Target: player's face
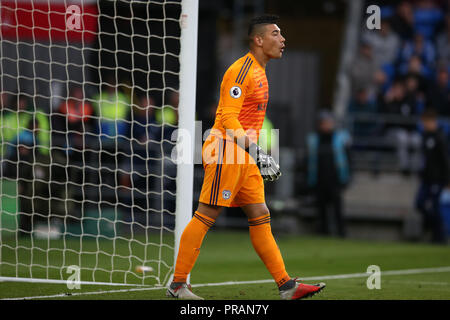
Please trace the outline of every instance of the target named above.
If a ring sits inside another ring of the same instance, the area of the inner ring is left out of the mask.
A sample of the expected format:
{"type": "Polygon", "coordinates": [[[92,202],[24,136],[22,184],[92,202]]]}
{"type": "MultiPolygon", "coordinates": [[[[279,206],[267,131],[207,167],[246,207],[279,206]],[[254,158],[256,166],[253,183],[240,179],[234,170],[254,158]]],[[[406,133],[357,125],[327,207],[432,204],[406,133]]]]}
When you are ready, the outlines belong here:
{"type": "Polygon", "coordinates": [[[264,34],[263,39],[262,47],[264,52],[269,58],[273,59],[277,59],[281,58],[285,47],[285,38],[281,35],[281,31],[279,27],[275,24],[266,25],[266,29],[264,34]]]}

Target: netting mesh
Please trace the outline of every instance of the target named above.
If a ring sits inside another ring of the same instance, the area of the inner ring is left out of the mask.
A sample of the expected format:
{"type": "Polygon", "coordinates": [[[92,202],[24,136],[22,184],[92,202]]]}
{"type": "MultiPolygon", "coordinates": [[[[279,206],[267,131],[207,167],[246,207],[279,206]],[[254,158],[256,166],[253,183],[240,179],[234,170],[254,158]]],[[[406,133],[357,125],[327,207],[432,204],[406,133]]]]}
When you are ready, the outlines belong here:
{"type": "Polygon", "coordinates": [[[173,134],[178,122],[178,93],[181,1],[92,1],[9,0],[0,2],[1,20],[0,62],[1,108],[1,217],[0,222],[1,244],[1,276],[67,280],[67,266],[74,265],[80,267],[82,281],[153,284],[166,282],[173,265],[173,239],[176,190],[175,183],[177,168],[169,157],[174,144],[173,134]],[[139,273],[134,269],[139,265],[153,267],[153,272],[139,273]]]}

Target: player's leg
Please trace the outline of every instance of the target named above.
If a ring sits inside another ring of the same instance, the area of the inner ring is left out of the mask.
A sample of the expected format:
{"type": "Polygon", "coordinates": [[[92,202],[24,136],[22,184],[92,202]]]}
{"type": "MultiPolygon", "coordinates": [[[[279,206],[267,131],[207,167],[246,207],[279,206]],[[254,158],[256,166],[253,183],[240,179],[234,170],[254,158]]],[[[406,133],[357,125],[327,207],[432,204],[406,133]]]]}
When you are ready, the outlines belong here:
{"type": "Polygon", "coordinates": [[[313,295],[319,292],[325,287],[324,283],[314,285],[310,285],[299,283],[295,279],[291,279],[286,271],[283,259],[281,253],[272,233],[270,223],[270,213],[265,203],[245,205],[241,207],[248,218],[249,224],[250,237],[255,250],[268,269],[278,286],[281,299],[294,300],[305,298],[313,295]]]}
{"type": "Polygon", "coordinates": [[[180,283],[186,282],[188,275],[191,271],[199,254],[202,243],[205,236],[209,229],[214,223],[216,219],[219,215],[222,209],[220,206],[212,206],[204,203],[200,203],[193,217],[182,233],[175,269],[174,278],[173,282],[180,283]]]}
{"type": "Polygon", "coordinates": [[[240,186],[238,194],[235,197],[233,204],[241,207],[248,218],[250,237],[255,250],[271,274],[277,284],[280,291],[280,297],[283,299],[299,299],[310,296],[322,290],[325,285],[321,284],[313,286],[297,283],[295,279],[291,279],[286,271],[282,256],[278,246],[273,236],[270,224],[270,213],[265,203],[264,187],[264,183],[256,165],[249,165],[247,169],[247,177],[240,186]]]}
{"type": "Polygon", "coordinates": [[[212,226],[222,210],[222,207],[205,204],[200,202],[198,207],[193,217],[182,233],[175,269],[173,280],[168,289],[166,295],[170,297],[195,300],[201,298],[192,293],[188,284],[186,283],[188,275],[191,271],[198,257],[203,240],[210,227],[212,226]]]}
{"type": "Polygon", "coordinates": [[[290,280],[290,278],[285,268],[284,262],[271,230],[270,221],[270,213],[265,203],[261,203],[257,204],[250,204],[241,207],[245,214],[247,215],[249,223],[249,232],[252,243],[255,250],[268,269],[278,286],[281,287],[290,280]]]}
{"type": "MultiPolygon", "coordinates": [[[[234,160],[235,150],[237,146],[222,139],[213,138],[207,139],[202,150],[202,158],[204,162],[205,173],[202,188],[200,195],[198,208],[193,218],[184,231],[181,238],[179,251],[175,268],[174,281],[170,287],[175,287],[182,285],[186,287],[185,283],[188,275],[192,269],[198,256],[203,239],[209,229],[214,223],[220,213],[222,208],[229,206],[233,199],[240,181],[243,180],[246,167],[238,164],[234,160]]],[[[189,298],[192,298],[188,292],[189,298]]]]}
{"type": "Polygon", "coordinates": [[[249,231],[252,244],[255,250],[268,269],[277,284],[279,288],[289,282],[290,278],[286,271],[283,259],[281,255],[280,251],[272,234],[270,222],[270,213],[265,203],[264,188],[264,183],[256,165],[248,167],[248,176],[242,185],[234,201],[235,205],[239,205],[247,216],[249,224],[249,231]]]}

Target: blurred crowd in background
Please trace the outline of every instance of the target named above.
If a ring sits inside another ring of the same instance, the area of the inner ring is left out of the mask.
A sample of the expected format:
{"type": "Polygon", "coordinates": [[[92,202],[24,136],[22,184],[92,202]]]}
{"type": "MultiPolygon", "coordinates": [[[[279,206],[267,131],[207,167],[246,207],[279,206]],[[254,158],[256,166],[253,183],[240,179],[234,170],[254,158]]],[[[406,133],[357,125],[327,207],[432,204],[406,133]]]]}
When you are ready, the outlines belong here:
{"type": "MultiPolygon", "coordinates": [[[[344,33],[346,1],[324,1],[313,2],[283,1],[253,1],[255,5],[224,1],[200,1],[198,68],[196,117],[203,122],[203,131],[212,127],[222,74],[232,61],[246,53],[245,24],[248,18],[267,9],[281,16],[280,25],[287,40],[286,58],[269,68],[270,100],[265,129],[280,128],[280,146],[290,150],[281,162],[284,178],[274,186],[267,186],[268,198],[301,198],[301,192],[294,191],[299,180],[315,196],[319,231],[324,234],[330,233],[327,211],[332,210],[335,217],[334,226],[340,236],[347,236],[342,193],[352,182],[353,172],[369,167],[374,176],[387,171],[406,177],[419,175],[421,184],[415,199],[415,208],[423,213],[437,243],[443,241],[444,233],[441,215],[443,209],[450,201],[448,160],[450,131],[450,18],[448,1],[440,0],[394,1],[375,1],[381,8],[381,29],[367,29],[363,11],[357,49],[349,73],[351,80],[351,95],[341,128],[330,109],[332,92],[344,33]],[[284,164],[287,156],[301,165],[291,171],[284,164]],[[369,154],[364,167],[358,161],[360,154],[369,154]],[[386,155],[395,155],[395,162],[386,162],[386,155]],[[332,36],[321,38],[322,27],[332,36]]],[[[12,77],[19,78],[17,91],[5,90],[0,95],[2,177],[19,180],[18,186],[22,229],[26,235],[31,232],[34,218],[46,220],[48,216],[80,218],[87,207],[107,207],[126,214],[124,220],[140,222],[143,227],[150,225],[149,213],[174,213],[176,165],[169,159],[174,143],[172,135],[178,124],[178,74],[179,26],[173,18],[171,29],[150,15],[162,9],[155,3],[149,12],[142,10],[143,2],[131,6],[125,2],[100,1],[101,20],[98,41],[78,51],[92,52],[87,61],[99,68],[86,72],[84,58],[68,65],[79,65],[81,73],[91,74],[89,86],[68,78],[60,81],[67,87],[56,102],[50,88],[52,75],[33,78],[13,73],[28,68],[36,68],[33,59],[15,58],[27,63],[23,69],[11,64],[11,74],[3,73],[3,88],[12,77]],[[119,12],[123,19],[109,18],[119,12]],[[115,36],[119,24],[122,35],[115,36]]],[[[9,39],[10,53],[13,57],[22,43],[9,39]]],[[[201,181],[201,164],[194,167],[196,180],[201,181]]],[[[37,55],[40,46],[44,53],[48,48],[31,43],[37,55]]],[[[4,58],[4,67],[15,59],[4,58]]],[[[200,189],[194,180],[194,193],[200,189]]],[[[169,14],[179,17],[177,9],[169,14]]],[[[41,64],[46,66],[53,62],[49,60],[41,64]]],[[[169,219],[157,223],[164,226],[169,219]]],[[[297,213],[305,208],[294,207],[297,213]]]]}
{"type": "Polygon", "coordinates": [[[443,215],[447,215],[449,179],[448,155],[450,151],[448,141],[450,136],[450,14],[445,2],[429,0],[403,1],[381,5],[381,29],[370,30],[364,25],[361,33],[358,51],[350,72],[352,83],[352,97],[348,107],[349,127],[353,133],[354,152],[376,150],[371,169],[375,175],[379,174],[383,150],[394,149],[396,161],[392,164],[390,169],[407,177],[412,174],[420,176],[420,186],[415,198],[415,208],[423,214],[425,227],[432,229],[432,240],[436,242],[445,242],[443,215]]]}
{"type": "Polygon", "coordinates": [[[67,216],[79,219],[86,208],[98,206],[99,202],[106,207],[122,206],[128,212],[133,205],[128,221],[136,221],[151,209],[158,213],[161,207],[170,212],[174,212],[176,165],[169,159],[175,142],[172,135],[178,124],[178,91],[169,91],[166,105],[157,107],[155,101],[148,93],[136,93],[117,83],[114,75],[108,75],[100,91],[90,96],[86,96],[83,87],[74,85],[70,88],[67,99],[62,99],[49,114],[33,103],[33,99],[25,94],[14,95],[7,92],[0,93],[2,177],[17,179],[20,205],[20,229],[24,235],[30,234],[34,225],[51,217],[55,219],[62,219],[67,216]],[[153,192],[155,197],[148,196],[153,192]]]}
{"type": "Polygon", "coordinates": [[[348,109],[350,117],[354,114],[353,131],[357,144],[364,144],[364,137],[385,137],[387,142],[391,142],[397,150],[398,161],[397,168],[405,175],[418,171],[421,164],[419,156],[421,145],[420,135],[423,129],[417,119],[427,109],[434,109],[446,134],[450,133],[447,121],[450,116],[450,14],[435,0],[421,0],[415,2],[403,1],[390,5],[381,6],[381,29],[370,30],[364,25],[361,35],[359,49],[351,70],[352,88],[352,96],[348,109]],[[368,119],[367,115],[383,115],[383,117],[368,119]]]}

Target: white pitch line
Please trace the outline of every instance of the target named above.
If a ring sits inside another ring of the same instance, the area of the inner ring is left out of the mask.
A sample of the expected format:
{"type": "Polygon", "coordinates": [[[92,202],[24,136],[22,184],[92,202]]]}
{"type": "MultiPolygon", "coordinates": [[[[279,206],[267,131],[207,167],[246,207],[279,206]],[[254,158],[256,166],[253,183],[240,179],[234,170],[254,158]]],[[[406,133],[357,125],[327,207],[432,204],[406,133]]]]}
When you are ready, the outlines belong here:
{"type": "Polygon", "coordinates": [[[63,298],[75,296],[88,295],[95,295],[111,293],[118,293],[138,291],[149,291],[156,290],[165,289],[165,287],[149,287],[145,288],[139,288],[123,289],[103,291],[89,292],[76,292],[67,294],[65,293],[52,295],[42,296],[21,297],[17,298],[6,298],[0,299],[1,300],[25,300],[40,299],[63,298]]]}
{"type": "MultiPolygon", "coordinates": [[[[9,277],[0,277],[0,282],[17,282],[36,283],[40,283],[61,284],[67,284],[67,280],[48,279],[34,278],[9,277]]],[[[147,287],[147,285],[135,284],[112,283],[110,282],[98,282],[84,281],[80,281],[79,284],[84,285],[93,285],[116,286],[127,286],[131,287],[138,286],[143,286],[147,287]]]]}
{"type": "Polygon", "coordinates": [[[389,280],[389,283],[409,284],[421,285],[428,286],[450,286],[450,282],[441,282],[423,281],[416,281],[400,280],[389,280]]]}
{"type": "MultiPolygon", "coordinates": [[[[409,269],[399,270],[385,271],[381,271],[381,275],[385,276],[388,275],[394,275],[417,274],[423,273],[444,272],[450,272],[450,266],[448,267],[427,268],[419,269],[409,269]]],[[[330,275],[322,276],[304,277],[300,277],[301,281],[318,280],[330,280],[341,279],[356,278],[367,277],[371,274],[367,273],[351,273],[353,274],[330,275]]],[[[244,281],[233,281],[217,283],[197,284],[190,285],[193,287],[220,286],[227,285],[250,284],[269,283],[275,281],[272,279],[265,279],[267,280],[244,281]]]]}
{"type": "MultiPolygon", "coordinates": [[[[134,288],[103,291],[89,292],[76,292],[69,294],[60,294],[41,296],[36,296],[12,298],[5,298],[0,300],[20,300],[41,299],[62,298],[86,295],[95,295],[113,293],[133,292],[140,291],[149,291],[167,289],[164,287],[148,287],[142,288],[134,288]]],[[[429,273],[450,272],[450,266],[444,267],[427,268],[415,269],[408,269],[398,270],[382,271],[381,276],[396,275],[418,274],[429,273]]],[[[370,276],[370,273],[350,273],[352,274],[329,275],[322,276],[304,277],[301,278],[302,281],[317,280],[334,280],[338,279],[361,278],[370,276]]],[[[232,281],[215,283],[193,284],[192,287],[226,286],[231,285],[253,284],[270,283],[274,281],[273,279],[267,279],[263,280],[243,281],[232,281]]]]}

